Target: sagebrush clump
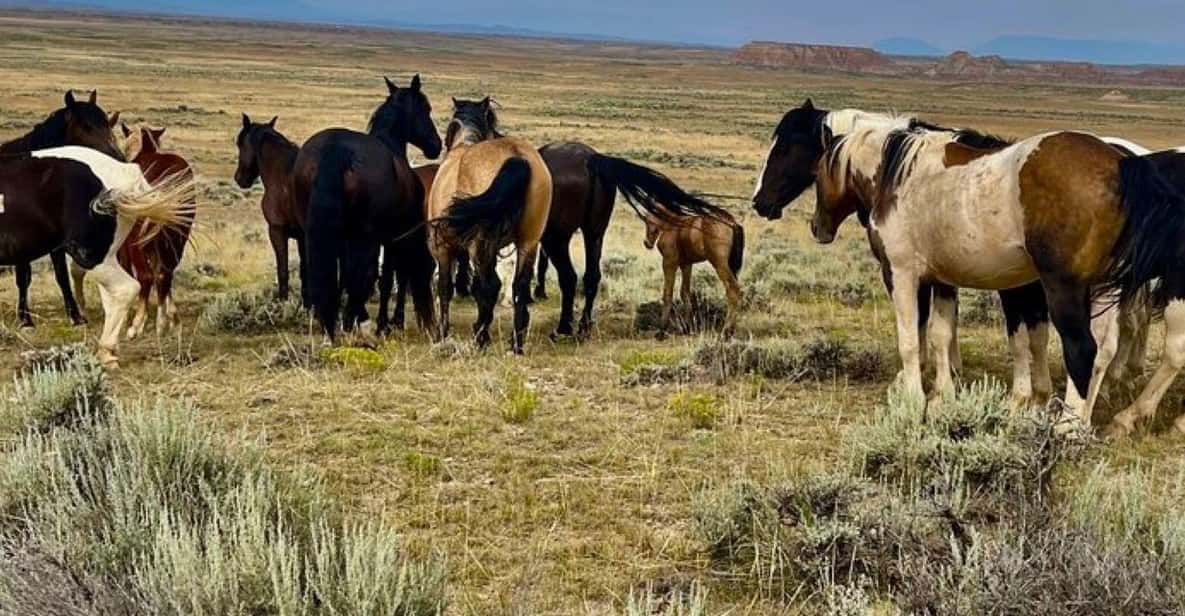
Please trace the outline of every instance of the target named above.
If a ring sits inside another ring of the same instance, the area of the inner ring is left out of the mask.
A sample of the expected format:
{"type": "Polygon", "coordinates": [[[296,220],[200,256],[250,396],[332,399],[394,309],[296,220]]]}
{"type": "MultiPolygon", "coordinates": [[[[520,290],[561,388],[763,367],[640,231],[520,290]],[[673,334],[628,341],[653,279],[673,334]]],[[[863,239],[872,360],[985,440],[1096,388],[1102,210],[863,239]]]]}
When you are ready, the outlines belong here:
{"type": "Polygon", "coordinates": [[[309,326],[309,315],[301,305],[299,298],[291,298],[287,300],[279,300],[274,297],[272,291],[265,289],[257,289],[226,294],[214,299],[203,311],[199,320],[199,326],[203,331],[240,334],[259,334],[272,333],[278,330],[299,330],[309,326]]]}

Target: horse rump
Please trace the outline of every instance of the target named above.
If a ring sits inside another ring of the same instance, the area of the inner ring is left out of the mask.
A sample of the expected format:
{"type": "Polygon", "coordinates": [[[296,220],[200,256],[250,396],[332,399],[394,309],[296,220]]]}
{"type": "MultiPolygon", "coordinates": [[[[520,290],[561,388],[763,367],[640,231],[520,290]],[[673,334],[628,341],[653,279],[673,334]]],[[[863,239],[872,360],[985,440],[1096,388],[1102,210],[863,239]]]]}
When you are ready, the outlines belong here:
{"type": "Polygon", "coordinates": [[[685,191],[660,172],[623,159],[594,153],[589,159],[587,165],[589,172],[595,177],[616,187],[625,197],[637,214],[642,215],[642,211],[668,222],[677,223],[676,216],[704,216],[723,221],[730,220],[723,209],[685,191]]]}
{"type": "Polygon", "coordinates": [[[435,223],[444,227],[462,243],[468,243],[480,235],[499,243],[512,236],[526,207],[526,199],[531,177],[531,167],[524,158],[514,157],[505,161],[487,190],[479,195],[455,198],[447,210],[435,223]]]}
{"type": "Polygon", "coordinates": [[[339,280],[339,261],[345,249],[345,172],[353,163],[353,155],[347,148],[331,145],[323,149],[309,196],[308,215],[305,231],[308,262],[307,271],[309,290],[309,300],[326,334],[332,339],[335,335],[340,307],[341,295],[339,280]]]}
{"type": "MultiPolygon", "coordinates": [[[[1161,277],[1181,267],[1185,237],[1185,195],[1163,177],[1150,156],[1124,158],[1119,161],[1120,193],[1126,220],[1112,251],[1109,265],[1095,291],[1097,297],[1116,293],[1119,303],[1134,300],[1148,282],[1161,277]]],[[[1169,299],[1166,285],[1158,284],[1152,293],[1151,304],[1155,309],[1163,308],[1169,299]]]]}

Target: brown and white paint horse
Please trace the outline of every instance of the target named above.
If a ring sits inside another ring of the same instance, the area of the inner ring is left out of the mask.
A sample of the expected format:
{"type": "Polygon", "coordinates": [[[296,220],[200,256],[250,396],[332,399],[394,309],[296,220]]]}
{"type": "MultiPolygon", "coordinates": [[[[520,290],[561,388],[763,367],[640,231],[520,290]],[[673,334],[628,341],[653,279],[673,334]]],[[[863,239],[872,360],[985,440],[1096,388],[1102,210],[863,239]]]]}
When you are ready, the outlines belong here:
{"type": "Polygon", "coordinates": [[[478,315],[474,327],[475,342],[480,346],[488,346],[493,313],[501,288],[501,282],[496,271],[499,249],[510,244],[515,246],[516,260],[512,288],[514,318],[511,351],[521,353],[529,322],[528,308],[531,276],[551,206],[552,194],[551,174],[536,148],[525,140],[498,134],[495,114],[488,97],[478,102],[454,100],[454,114],[446,135],[447,155],[434,180],[428,206],[429,234],[428,245],[437,263],[437,293],[440,309],[438,338],[446,338],[449,333],[449,306],[453,293],[453,263],[459,252],[468,251],[475,276],[473,294],[478,306],[478,315]]]}
{"type": "MultiPolygon", "coordinates": [[[[860,215],[884,265],[896,312],[905,388],[918,394],[922,392],[916,327],[918,287],[924,280],[968,288],[1009,289],[1040,281],[1062,340],[1069,381],[1066,394],[1067,418],[1088,426],[1101,380],[1117,348],[1117,313],[1113,297],[1091,294],[1095,284],[1128,300],[1133,278],[1160,268],[1167,250],[1163,242],[1146,242],[1143,225],[1167,217],[1152,204],[1185,203],[1143,158],[1127,158],[1095,136],[1064,131],[1037,136],[996,151],[980,150],[958,143],[956,133],[918,129],[863,129],[839,138],[824,133],[825,153],[818,166],[817,208],[810,228],[819,242],[831,242],[840,224],[853,213],[860,215]]],[[[952,334],[953,302],[935,306],[933,330],[939,394],[950,387],[949,368],[942,352],[952,334]]]]}

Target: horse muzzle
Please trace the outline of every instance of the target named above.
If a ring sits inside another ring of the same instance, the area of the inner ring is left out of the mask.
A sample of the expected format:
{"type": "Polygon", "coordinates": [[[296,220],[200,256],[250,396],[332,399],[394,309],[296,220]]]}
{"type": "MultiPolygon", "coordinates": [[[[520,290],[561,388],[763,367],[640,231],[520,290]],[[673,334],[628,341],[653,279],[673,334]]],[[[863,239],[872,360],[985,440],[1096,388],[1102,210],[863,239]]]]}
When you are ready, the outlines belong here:
{"type": "Polygon", "coordinates": [[[757,214],[768,220],[777,220],[783,217],[783,208],[767,202],[764,203],[755,199],[753,202],[754,209],[757,214]]]}
{"type": "Polygon", "coordinates": [[[818,244],[826,245],[834,242],[837,235],[834,230],[823,229],[818,225],[817,221],[812,219],[810,226],[811,234],[818,244]]]}

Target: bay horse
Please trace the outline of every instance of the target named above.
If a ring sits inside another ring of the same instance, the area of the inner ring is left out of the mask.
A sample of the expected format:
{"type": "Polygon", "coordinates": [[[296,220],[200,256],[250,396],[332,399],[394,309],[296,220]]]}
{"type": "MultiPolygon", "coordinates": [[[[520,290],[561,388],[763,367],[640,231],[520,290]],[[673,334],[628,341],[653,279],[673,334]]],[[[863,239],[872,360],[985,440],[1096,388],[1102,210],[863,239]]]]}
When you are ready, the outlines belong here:
{"type": "Polygon", "coordinates": [[[406,270],[420,324],[429,331],[434,323],[431,294],[432,260],[427,249],[422,186],[407,161],[407,145],[416,145],[429,159],[439,156],[442,142],[432,122],[430,100],[422,93],[420,75],[415,76],[408,87],[399,88],[387,78],[388,97],[373,113],[367,134],[338,128],[324,130],[311,137],[299,150],[293,169],[293,197],[298,220],[304,229],[308,264],[306,270],[308,298],[325,332],[332,340],[336,335],[343,290],[347,297],[343,329],[350,332],[359,327],[365,336],[370,333],[365,304],[374,290],[380,246],[383,252],[377,332],[385,334],[389,326],[389,303],[397,267],[406,270]]]}
{"type": "MultiPolygon", "coordinates": [[[[0,144],[0,154],[14,154],[70,145],[92,148],[118,160],[126,160],[117,144],[113,131],[114,123],[97,103],[97,90],[92,90],[85,101],[78,101],[71,90],[64,95],[64,106],[51,114],[22,137],[0,144]]],[[[85,296],[80,294],[77,299],[72,291],[65,251],[59,247],[49,252],[56,281],[61,291],[67,315],[75,326],[87,323],[81,307],[85,305],[85,296]]],[[[27,262],[14,263],[16,281],[18,288],[18,316],[22,327],[30,328],[34,325],[28,303],[28,291],[32,278],[31,264],[27,262]]]]}
{"type": "Polygon", "coordinates": [[[729,311],[721,335],[727,338],[734,334],[738,315],[741,308],[742,292],[737,278],[743,264],[744,244],[744,229],[732,216],[723,211],[713,216],[702,215],[669,217],[643,216],[646,225],[645,248],[651,250],[657,248],[663,259],[664,282],[663,295],[663,309],[659,334],[665,333],[670,325],[673,302],[673,294],[676,272],[682,272],[681,300],[688,306],[693,304],[692,283],[692,269],[694,264],[706,261],[712,265],[725,290],[729,311]]]}
{"type": "Polygon", "coordinates": [[[300,148],[276,129],[277,116],[265,123],[256,123],[244,112],[241,128],[236,138],[238,157],[234,180],[240,188],[249,189],[258,180],[262,181],[264,188],[261,206],[276,264],[277,296],[280,300],[287,300],[290,292],[289,279],[289,241],[294,239],[297,245],[303,305],[309,308],[308,287],[305,281],[306,269],[305,242],[302,218],[298,216],[292,196],[294,165],[300,148]]]}
{"type": "Polygon", "coordinates": [[[698,217],[711,217],[728,225],[736,223],[724,210],[686,192],[663,174],[621,158],[604,155],[583,143],[561,142],[544,145],[539,151],[551,174],[553,185],[552,205],[543,236],[537,274],[536,297],[544,296],[544,277],[548,261],[555,266],[561,291],[561,315],[552,339],[573,335],[574,304],[577,278],[570,254],[571,239],[578,230],[582,234],[585,250],[585,270],[583,278],[584,305],[576,336],[585,338],[592,329],[594,306],[602,277],[601,260],[603,245],[619,191],[638,216],[644,220],[662,221],[675,226],[698,217]]]}
{"type": "Polygon", "coordinates": [[[498,132],[496,115],[488,97],[480,101],[454,101],[454,112],[446,134],[447,155],[436,176],[429,199],[429,247],[438,265],[437,292],[440,309],[438,339],[449,336],[449,307],[453,294],[453,261],[460,252],[468,252],[475,278],[472,290],[478,306],[478,315],[474,327],[475,342],[480,347],[488,346],[493,313],[501,288],[501,282],[496,271],[499,249],[514,243],[516,260],[512,286],[514,321],[510,347],[513,353],[521,353],[530,318],[528,309],[531,275],[552,202],[552,177],[539,151],[524,139],[504,136],[498,132]]]}
{"type": "MultiPolygon", "coordinates": [[[[951,286],[988,289],[1018,288],[1038,280],[1042,284],[1054,322],[1062,338],[1068,377],[1065,420],[1088,428],[1101,381],[1116,348],[1118,309],[1094,311],[1128,299],[1138,279],[1150,272],[1162,273],[1172,254],[1164,241],[1151,241],[1138,231],[1150,223],[1183,226],[1164,210],[1185,206],[1185,202],[1144,158],[1128,158],[1095,136],[1074,132],[1045,133],[996,150],[981,150],[959,143],[955,133],[916,127],[904,129],[862,129],[838,138],[824,130],[825,154],[818,165],[817,204],[811,231],[821,244],[833,241],[839,225],[852,214],[859,214],[884,265],[897,317],[905,390],[922,395],[917,328],[917,290],[924,279],[951,286]]],[[[948,304],[932,316],[939,377],[949,372],[941,351],[949,348],[952,316],[948,304]]]]}
{"type": "Polygon", "coordinates": [[[0,213],[0,264],[11,265],[39,258],[60,247],[82,268],[89,270],[99,286],[105,316],[98,351],[99,360],[109,368],[118,368],[118,348],[121,329],[138,290],[138,283],[119,266],[117,253],[137,219],[144,219],[166,227],[179,224],[192,213],[192,184],[180,177],[168,178],[154,185],[148,183],[137,166],[118,161],[94,149],[69,146],[0,157],[0,193],[3,197],[0,213]]]}
{"type": "MultiPolygon", "coordinates": [[[[193,224],[192,215],[180,224],[160,229],[153,229],[151,223],[143,221],[136,223],[118,254],[120,264],[140,282],[139,304],[126,335],[131,341],[142,333],[147,321],[151,296],[155,288],[157,299],[156,331],[158,336],[164,334],[169,327],[177,325],[177,313],[172,291],[175,272],[183,256],[193,224]]],[[[120,126],[127,140],[127,153],[132,163],[138,165],[149,182],[155,183],[167,178],[179,178],[193,182],[192,168],[186,160],[177,154],[161,151],[161,140],[167,129],[142,126],[135,131],[125,125],[120,126]]]]}

